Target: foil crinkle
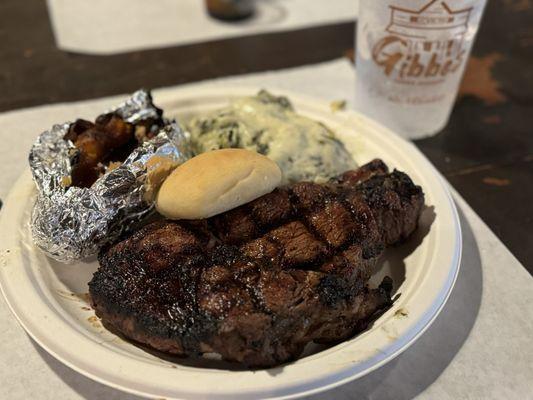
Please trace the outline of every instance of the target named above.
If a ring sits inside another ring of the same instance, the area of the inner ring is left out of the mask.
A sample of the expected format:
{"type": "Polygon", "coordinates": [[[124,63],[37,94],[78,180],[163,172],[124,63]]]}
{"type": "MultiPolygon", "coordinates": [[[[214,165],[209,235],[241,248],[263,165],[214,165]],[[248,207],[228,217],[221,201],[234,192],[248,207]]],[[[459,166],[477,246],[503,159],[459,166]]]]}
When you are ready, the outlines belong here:
{"type": "MultiPolygon", "coordinates": [[[[38,191],[37,199],[32,212],[30,225],[33,239],[37,246],[54,259],[64,262],[68,262],[95,255],[102,246],[115,240],[130,226],[152,212],[154,206],[152,202],[146,200],[144,183],[147,179],[147,162],[153,156],[164,156],[177,163],[181,163],[191,157],[188,134],[175,122],[166,121],[165,125],[156,136],[136,148],[120,166],[105,173],[89,188],[69,186],[72,167],[71,160],[77,149],[71,141],[63,139],[69,128],[70,123],[54,125],[51,129],[42,133],[33,145],[29,157],[29,163],[38,191]]],[[[145,90],[138,90],[128,100],[109,112],[114,112],[131,124],[152,117],[157,117],[159,110],[154,106],[149,92],[145,90]]]]}

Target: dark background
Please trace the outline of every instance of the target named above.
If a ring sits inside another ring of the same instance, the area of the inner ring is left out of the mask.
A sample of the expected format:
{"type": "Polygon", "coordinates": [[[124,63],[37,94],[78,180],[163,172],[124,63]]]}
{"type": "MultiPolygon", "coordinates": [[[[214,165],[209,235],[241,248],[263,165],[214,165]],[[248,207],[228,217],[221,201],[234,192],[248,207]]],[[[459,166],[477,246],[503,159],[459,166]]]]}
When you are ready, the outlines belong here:
{"type": "MultiPolygon", "coordinates": [[[[533,267],[533,0],[489,0],[458,99],[448,126],[433,138],[416,141],[417,145],[532,274],[533,267]]],[[[297,66],[329,60],[344,56],[353,58],[354,23],[345,23],[280,33],[266,34],[153,50],[140,51],[108,56],[91,56],[63,52],[56,48],[44,0],[1,0],[0,5],[0,111],[49,103],[93,98],[133,91],[140,87],[159,87],[230,75],[297,66]]]]}

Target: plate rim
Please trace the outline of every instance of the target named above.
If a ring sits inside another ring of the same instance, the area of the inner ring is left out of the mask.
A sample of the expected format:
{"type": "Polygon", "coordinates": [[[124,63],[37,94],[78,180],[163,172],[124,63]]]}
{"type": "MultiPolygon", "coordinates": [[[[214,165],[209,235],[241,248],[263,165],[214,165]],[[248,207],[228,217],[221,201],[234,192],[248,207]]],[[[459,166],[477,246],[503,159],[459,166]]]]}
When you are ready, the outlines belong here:
{"type": "MultiPolygon", "coordinates": [[[[421,162],[430,170],[432,177],[436,178],[440,188],[445,195],[454,219],[455,237],[455,244],[453,258],[445,285],[432,300],[438,304],[432,304],[433,312],[422,321],[418,321],[423,326],[414,326],[402,336],[404,340],[396,349],[356,374],[347,373],[344,377],[337,379],[332,375],[321,378],[330,382],[303,389],[293,387],[291,392],[284,395],[276,393],[273,398],[293,398],[317,393],[331,389],[358,378],[380,367],[399,355],[414,343],[429,327],[438,315],[444,306],[451,293],[459,272],[462,249],[462,235],[459,217],[455,204],[447,185],[440,173],[436,169],[415,146],[373,120],[353,110],[341,111],[354,116],[368,126],[390,139],[401,142],[401,146],[409,146],[411,152],[417,153],[417,162],[421,162]]],[[[119,390],[142,396],[152,397],[154,394],[123,385],[101,377],[75,364],[61,355],[54,349],[47,345],[25,325],[27,321],[22,317],[18,315],[7,294],[4,272],[6,268],[0,268],[0,288],[10,310],[29,335],[43,348],[61,362],[80,373],[94,380],[119,390]]],[[[228,86],[217,88],[202,89],[198,88],[183,88],[166,92],[163,88],[160,93],[154,92],[157,103],[164,108],[166,103],[173,100],[178,101],[192,97],[199,98],[202,94],[213,96],[233,97],[256,92],[258,87],[228,86]]],[[[8,226],[10,214],[16,223],[21,221],[6,211],[14,208],[17,188],[27,183],[30,171],[26,170],[10,191],[0,217],[0,227],[8,226]]],[[[296,106],[300,103],[307,103],[316,105],[322,108],[329,107],[326,101],[281,89],[271,88],[269,90],[277,94],[287,95],[296,106]]],[[[6,229],[0,229],[1,247],[6,243],[11,243],[10,248],[16,246],[15,235],[6,235],[6,229]]],[[[249,393],[238,398],[252,398],[262,393],[249,393]]],[[[228,394],[221,394],[220,399],[228,394]]],[[[310,384],[304,382],[300,386],[310,384]]],[[[394,342],[399,343],[399,339],[394,342]]]]}

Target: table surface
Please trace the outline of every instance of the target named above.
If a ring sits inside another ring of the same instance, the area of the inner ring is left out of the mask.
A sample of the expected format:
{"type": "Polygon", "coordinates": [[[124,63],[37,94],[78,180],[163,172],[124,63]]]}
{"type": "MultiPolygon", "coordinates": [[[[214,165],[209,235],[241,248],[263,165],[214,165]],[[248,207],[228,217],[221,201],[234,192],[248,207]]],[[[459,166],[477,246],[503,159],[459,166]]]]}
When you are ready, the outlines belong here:
{"type": "MultiPolygon", "coordinates": [[[[416,141],[417,145],[529,271],[533,273],[533,27],[533,3],[528,0],[490,0],[488,4],[454,111],[446,128],[435,137],[416,141]]],[[[44,0],[5,0],[0,3],[0,14],[3,22],[0,26],[0,111],[52,103],[94,98],[133,91],[139,87],[160,87],[218,77],[311,64],[344,56],[353,57],[354,23],[345,23],[278,33],[263,34],[162,49],[139,51],[107,56],[92,56],[64,52],[56,48],[44,0]]]]}

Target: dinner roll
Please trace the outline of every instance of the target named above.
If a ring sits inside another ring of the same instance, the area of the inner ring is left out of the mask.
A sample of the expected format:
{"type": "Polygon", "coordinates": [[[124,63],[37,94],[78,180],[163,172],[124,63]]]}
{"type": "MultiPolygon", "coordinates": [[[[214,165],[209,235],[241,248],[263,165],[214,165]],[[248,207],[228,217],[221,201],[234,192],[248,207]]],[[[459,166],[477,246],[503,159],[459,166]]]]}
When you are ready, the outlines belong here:
{"type": "Polygon", "coordinates": [[[272,161],[266,157],[257,153],[242,149],[222,149],[203,153],[189,160],[175,169],[163,183],[157,196],[156,208],[160,214],[171,219],[201,219],[210,217],[242,205],[270,192],[280,184],[282,176],[280,168],[272,161]]]}

